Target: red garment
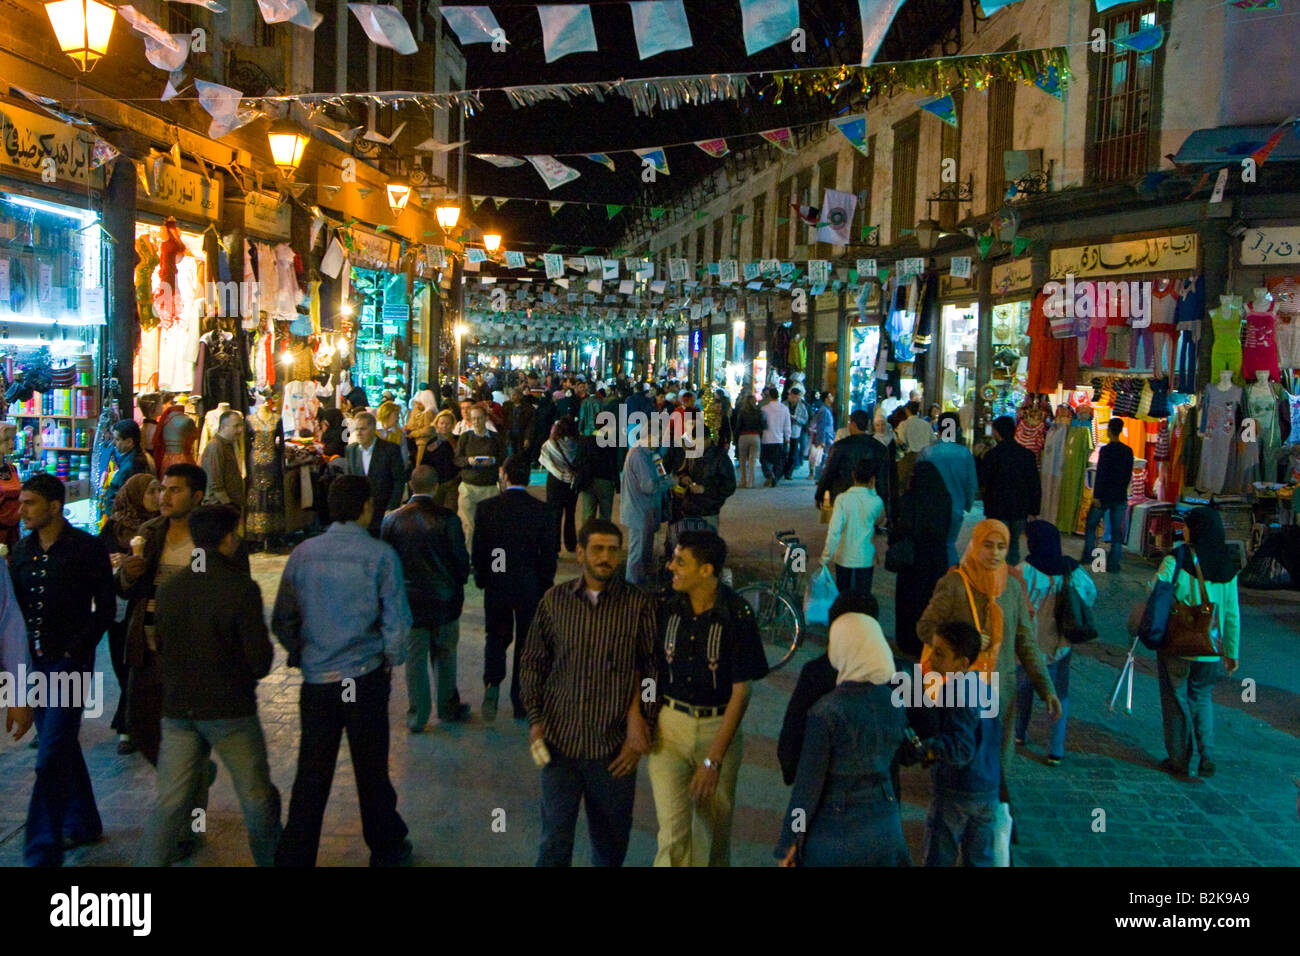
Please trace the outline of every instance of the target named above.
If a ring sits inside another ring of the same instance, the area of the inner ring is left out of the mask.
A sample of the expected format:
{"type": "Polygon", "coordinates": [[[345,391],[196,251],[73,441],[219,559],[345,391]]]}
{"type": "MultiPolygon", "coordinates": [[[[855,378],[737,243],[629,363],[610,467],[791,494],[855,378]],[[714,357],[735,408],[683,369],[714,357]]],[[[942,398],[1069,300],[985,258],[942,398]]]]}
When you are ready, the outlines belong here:
{"type": "MultiPolygon", "coordinates": [[[[177,462],[178,459],[167,460],[167,449],[164,437],[167,424],[176,416],[185,414],[184,408],[179,405],[169,405],[159,417],[155,433],[152,451],[154,461],[157,467],[157,475],[160,479],[168,466],[177,462]]],[[[191,455],[190,463],[193,463],[191,455]]],[[[181,460],[185,460],[182,456],[181,460]]]]}
{"type": "Polygon", "coordinates": [[[21,536],[21,529],[19,513],[19,494],[21,490],[22,482],[18,475],[17,469],[6,463],[0,467],[0,543],[12,548],[21,536]]]}
{"type": "Polygon", "coordinates": [[[1270,304],[1269,309],[1263,312],[1247,311],[1245,317],[1246,323],[1242,367],[1242,375],[1248,381],[1253,380],[1256,371],[1267,371],[1271,380],[1277,382],[1281,380],[1278,350],[1276,338],[1276,304],[1270,304]]]}
{"type": "Polygon", "coordinates": [[[1032,302],[1028,331],[1031,341],[1026,387],[1029,393],[1047,394],[1056,392],[1059,383],[1065,390],[1075,389],[1078,379],[1078,351],[1075,337],[1060,339],[1053,337],[1045,311],[1046,294],[1040,290],[1032,302]]]}

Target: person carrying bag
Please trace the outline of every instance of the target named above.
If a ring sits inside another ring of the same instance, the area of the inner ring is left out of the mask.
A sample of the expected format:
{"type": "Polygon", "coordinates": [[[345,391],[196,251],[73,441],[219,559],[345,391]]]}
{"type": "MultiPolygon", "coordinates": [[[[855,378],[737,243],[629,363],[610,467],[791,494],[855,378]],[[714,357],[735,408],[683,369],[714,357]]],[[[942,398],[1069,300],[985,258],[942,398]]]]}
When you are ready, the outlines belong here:
{"type": "Polygon", "coordinates": [[[1207,777],[1215,774],[1212,691],[1221,658],[1229,676],[1237,670],[1240,638],[1240,615],[1237,580],[1239,564],[1226,545],[1220,513],[1206,506],[1193,509],[1186,517],[1186,543],[1165,558],[1149,587],[1153,593],[1172,589],[1172,598],[1163,630],[1163,639],[1156,645],[1162,717],[1167,755],[1159,767],[1182,779],[1189,775],[1193,756],[1199,754],[1198,776],[1207,777]]]}

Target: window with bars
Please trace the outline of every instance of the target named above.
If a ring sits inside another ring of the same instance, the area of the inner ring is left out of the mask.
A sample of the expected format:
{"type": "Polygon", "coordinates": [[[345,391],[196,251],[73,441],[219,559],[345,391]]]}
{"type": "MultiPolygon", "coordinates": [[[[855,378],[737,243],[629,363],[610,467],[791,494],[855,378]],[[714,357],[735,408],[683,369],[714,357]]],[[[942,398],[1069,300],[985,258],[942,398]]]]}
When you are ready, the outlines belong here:
{"type": "Polygon", "coordinates": [[[824,189],[837,189],[838,155],[832,154],[818,163],[818,199],[824,194],[824,189]]]}
{"type": "Polygon", "coordinates": [[[717,262],[722,258],[722,254],[724,223],[723,220],[719,219],[714,222],[712,232],[711,262],[717,262]]]}
{"type": "Polygon", "coordinates": [[[731,210],[731,240],[728,252],[728,258],[740,258],[740,242],[743,220],[743,205],[738,205],[731,210]]]}
{"type": "Polygon", "coordinates": [[[919,115],[915,114],[907,119],[895,124],[892,167],[891,242],[897,242],[902,238],[903,230],[913,230],[916,220],[917,165],[919,154],[919,115]]]}
{"type": "Polygon", "coordinates": [[[866,155],[855,149],[853,155],[853,164],[851,188],[858,200],[857,215],[858,227],[852,234],[856,241],[859,238],[863,227],[870,228],[871,222],[874,176],[875,134],[868,138],[866,155]]]}
{"type": "Polygon", "coordinates": [[[990,84],[988,95],[988,126],[989,130],[987,164],[986,209],[994,210],[1003,205],[1008,186],[1006,178],[1004,152],[1014,149],[1014,115],[1016,92],[1016,82],[999,78],[990,84]]]}
{"type": "Polygon", "coordinates": [[[175,34],[191,34],[194,29],[203,26],[198,20],[198,9],[188,4],[170,3],[166,5],[166,22],[167,32],[175,34]]]}
{"type": "Polygon", "coordinates": [[[702,226],[697,229],[695,236],[694,255],[695,264],[698,266],[705,264],[706,248],[706,227],[702,226]]]}
{"type": "Polygon", "coordinates": [[[754,197],[752,211],[750,254],[751,260],[758,260],[764,257],[764,245],[766,226],[766,194],[754,197]]]}
{"type": "Polygon", "coordinates": [[[777,221],[776,232],[775,257],[781,260],[788,260],[790,253],[790,221],[793,217],[793,210],[789,207],[793,199],[792,192],[793,180],[790,176],[781,181],[778,187],[776,199],[776,212],[775,217],[777,221]],[[787,220],[784,224],[780,223],[781,218],[787,220]]]}
{"type": "Polygon", "coordinates": [[[254,45],[261,47],[272,47],[276,45],[276,36],[274,28],[271,24],[267,23],[263,17],[259,14],[254,21],[254,45]]]}
{"type": "Polygon", "coordinates": [[[1158,24],[1156,2],[1145,2],[1106,16],[1099,22],[1109,41],[1104,52],[1091,57],[1093,78],[1087,176],[1091,183],[1106,183],[1142,175],[1153,162],[1153,118],[1158,92],[1157,51],[1144,53],[1116,48],[1114,41],[1158,24]]]}

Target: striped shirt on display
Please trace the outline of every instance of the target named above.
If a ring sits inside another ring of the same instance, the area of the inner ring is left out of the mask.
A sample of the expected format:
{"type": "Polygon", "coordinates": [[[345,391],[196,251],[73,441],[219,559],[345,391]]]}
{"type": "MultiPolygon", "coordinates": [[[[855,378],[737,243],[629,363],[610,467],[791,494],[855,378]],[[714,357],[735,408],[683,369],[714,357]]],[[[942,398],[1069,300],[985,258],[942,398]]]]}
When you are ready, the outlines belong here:
{"type": "MultiPolygon", "coordinates": [[[[542,723],[546,741],[567,756],[579,759],[604,759],[619,750],[626,738],[626,715],[635,696],[641,694],[641,680],[657,678],[654,651],[656,624],[653,605],[646,595],[617,577],[610,580],[593,605],[587,591],[584,577],[554,585],[543,597],[532,622],[522,654],[519,689],[531,724],[542,723]]],[[[654,704],[642,704],[648,720],[653,716],[654,704]]]]}

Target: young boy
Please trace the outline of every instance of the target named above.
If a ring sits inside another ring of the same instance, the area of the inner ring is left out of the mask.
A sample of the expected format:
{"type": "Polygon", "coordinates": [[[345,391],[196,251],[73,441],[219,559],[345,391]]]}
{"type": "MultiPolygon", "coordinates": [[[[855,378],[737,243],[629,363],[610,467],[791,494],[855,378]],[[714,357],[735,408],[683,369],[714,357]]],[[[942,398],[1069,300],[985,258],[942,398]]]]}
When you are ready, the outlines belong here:
{"type": "Polygon", "coordinates": [[[852,591],[870,595],[873,581],[875,549],[873,535],[885,519],[884,503],[875,490],[877,465],[874,458],[864,457],[854,464],[852,487],[835,498],[821,561],[829,569],[833,563],[837,590],[841,593],[852,591]]]}
{"type": "MultiPolygon", "coordinates": [[[[977,694],[967,692],[964,707],[951,706],[951,699],[936,709],[939,721],[938,734],[923,741],[927,763],[932,762],[933,795],[926,822],[923,850],[924,866],[953,866],[957,862],[959,846],[964,866],[994,866],[994,819],[999,798],[1000,774],[1001,723],[995,709],[991,717],[981,713],[977,694]]],[[[969,622],[953,621],[939,626],[933,638],[931,665],[934,670],[959,680],[973,680],[964,676],[981,651],[981,636],[969,622]]]]}

